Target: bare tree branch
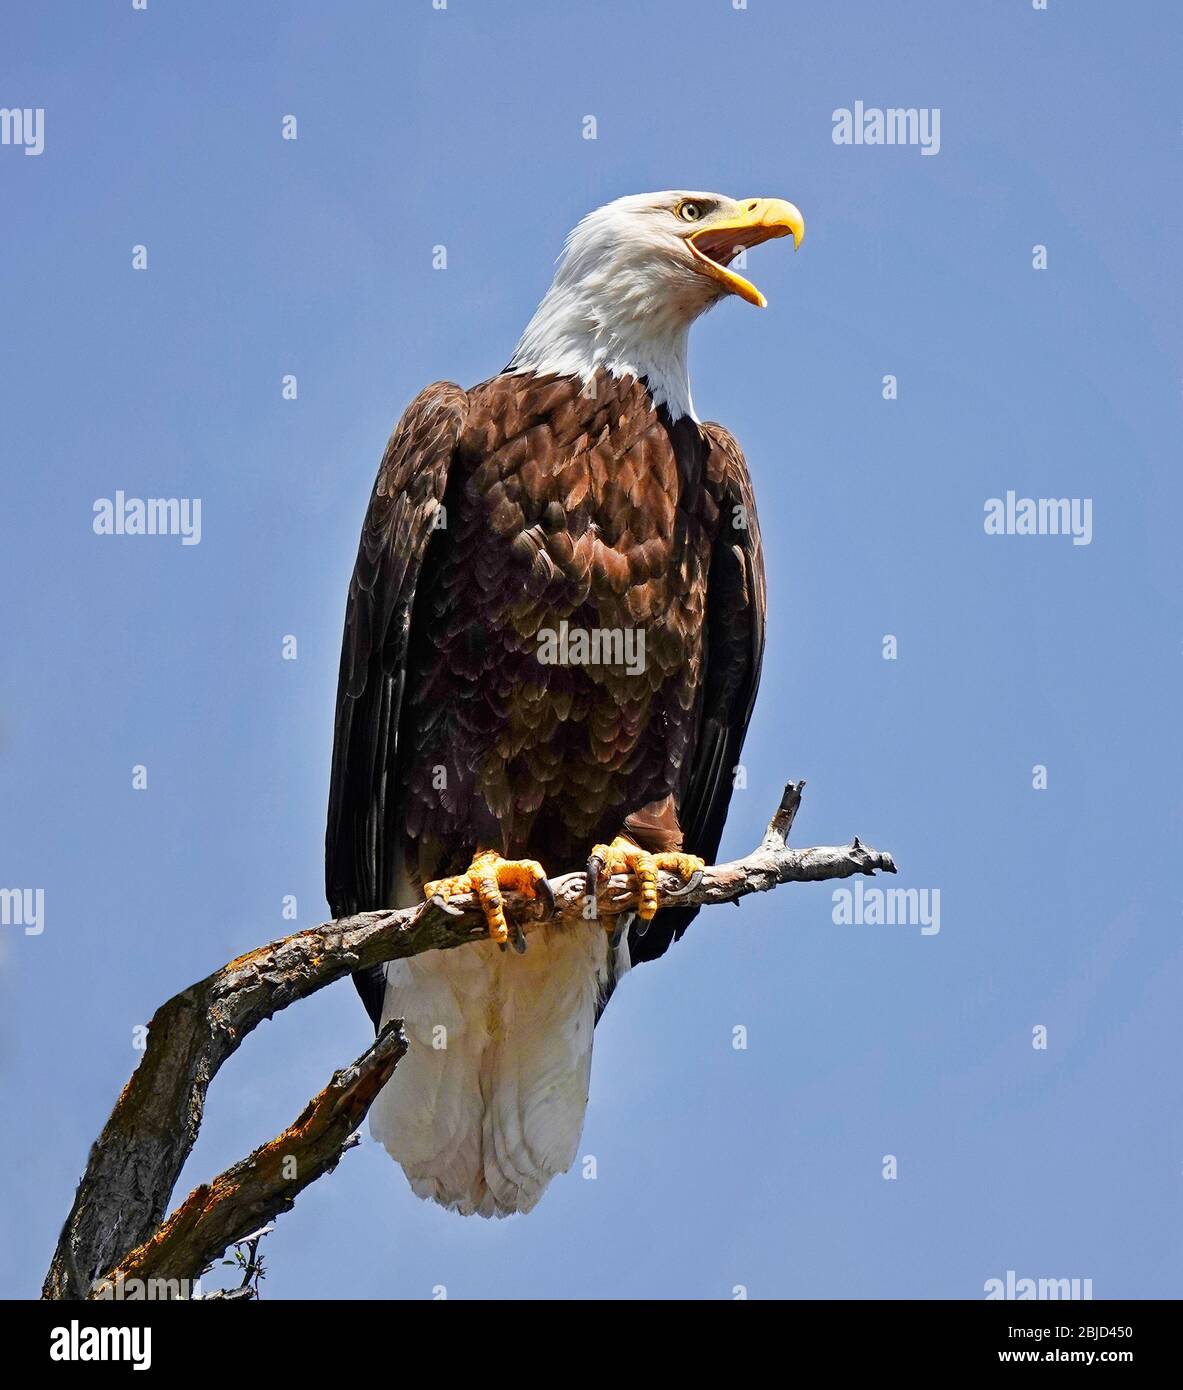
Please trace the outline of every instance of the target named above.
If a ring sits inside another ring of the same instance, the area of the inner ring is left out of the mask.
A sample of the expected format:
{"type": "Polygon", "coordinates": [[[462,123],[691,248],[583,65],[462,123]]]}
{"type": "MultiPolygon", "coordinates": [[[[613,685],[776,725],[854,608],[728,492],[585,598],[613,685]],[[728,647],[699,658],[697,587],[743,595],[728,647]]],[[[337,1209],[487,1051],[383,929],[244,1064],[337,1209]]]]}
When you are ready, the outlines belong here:
{"type": "Polygon", "coordinates": [[[92,1290],[92,1297],[106,1297],[128,1280],[190,1280],[237,1241],[243,1240],[269,1219],[292,1208],[299,1192],[335,1167],[346,1150],[357,1142],[356,1132],[375,1097],[390,1077],[408,1047],[400,1023],[390,1022],[352,1066],[338,1072],[286,1130],[207,1184],[200,1185],[146,1242],[133,1250],[92,1290]]]}
{"type": "MultiPolygon", "coordinates": [[[[435,949],[449,949],[486,938],[485,922],[474,896],[455,895],[444,908],[425,903],[406,909],[358,914],[304,930],[243,955],[163,1004],[150,1022],[147,1049],[93,1148],[42,1290],[45,1298],[85,1298],[99,1277],[121,1265],[130,1252],[150,1242],[164,1218],[173,1187],[197,1136],[209,1083],[251,1030],[279,1011],[356,970],[435,949]]],[[[892,856],[859,843],[793,850],[784,841],[800,803],[804,782],[790,783],[759,847],[744,859],[706,868],[699,882],[676,900],[681,905],[725,903],[790,882],[809,882],[896,871],[892,856]]],[[[562,924],[589,929],[585,874],[575,871],[552,881],[554,909],[514,892],[505,895],[507,917],[529,931],[562,924]]],[[[632,878],[619,875],[600,879],[597,897],[600,926],[638,905],[632,878]]],[[[683,887],[674,876],[661,876],[665,891],[683,887]]]]}

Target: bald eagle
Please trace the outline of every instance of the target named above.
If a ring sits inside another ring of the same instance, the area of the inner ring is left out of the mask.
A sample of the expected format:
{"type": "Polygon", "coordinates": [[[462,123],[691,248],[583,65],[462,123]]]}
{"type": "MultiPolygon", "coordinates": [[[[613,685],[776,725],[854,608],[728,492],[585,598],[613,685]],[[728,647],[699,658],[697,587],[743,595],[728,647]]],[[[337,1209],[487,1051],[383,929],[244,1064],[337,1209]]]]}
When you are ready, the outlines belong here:
{"type": "Polygon", "coordinates": [[[657,869],[688,877],[717,851],[760,672],[766,607],[762,555],[751,482],[740,447],[726,429],[695,417],[687,374],[687,334],[694,319],[730,293],[763,308],[764,296],[730,266],[740,251],[777,236],[804,237],[802,216],[790,202],[672,191],[621,198],[591,213],[571,232],[556,274],[504,371],[467,391],[448,381],[426,387],[397,423],[381,461],[348,594],[337,702],[326,843],[327,898],[336,917],[460,891],[476,892],[488,918],[489,941],[398,961],[354,977],[373,1023],[403,1018],[410,1049],[371,1110],[371,1130],[403,1168],[415,1193],[462,1213],[501,1216],[532,1209],[552,1177],[573,1163],[586,1109],[594,1027],[617,982],[632,965],[659,957],[685,930],[696,910],[658,900],[657,869]],[[591,871],[635,874],[641,906],[623,929],[609,922],[542,929],[526,939],[505,920],[501,889],[546,893],[548,874],[588,862],[591,871]]]}

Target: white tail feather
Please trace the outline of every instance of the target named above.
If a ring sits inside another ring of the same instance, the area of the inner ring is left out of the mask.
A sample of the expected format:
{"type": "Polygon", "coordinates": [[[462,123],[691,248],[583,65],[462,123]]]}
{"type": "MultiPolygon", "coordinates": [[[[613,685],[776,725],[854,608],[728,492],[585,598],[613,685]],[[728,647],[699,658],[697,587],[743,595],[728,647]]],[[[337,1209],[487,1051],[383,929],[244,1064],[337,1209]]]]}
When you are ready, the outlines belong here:
{"type": "Polygon", "coordinates": [[[607,977],[607,937],[592,925],[531,932],[526,955],[500,950],[491,942],[425,954],[389,965],[383,1019],[403,1017],[410,1048],[371,1110],[371,1131],[403,1168],[416,1194],[466,1214],[502,1216],[531,1210],[554,1175],[567,1170],[575,1159],[587,1102],[596,1001],[607,977]]]}

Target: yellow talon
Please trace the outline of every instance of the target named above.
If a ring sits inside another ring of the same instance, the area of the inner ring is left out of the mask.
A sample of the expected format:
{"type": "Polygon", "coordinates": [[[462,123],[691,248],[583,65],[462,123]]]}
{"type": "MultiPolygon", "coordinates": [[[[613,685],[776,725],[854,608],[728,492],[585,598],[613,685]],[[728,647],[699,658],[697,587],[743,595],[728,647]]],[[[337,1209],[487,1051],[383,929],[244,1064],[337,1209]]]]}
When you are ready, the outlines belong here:
{"type": "Polygon", "coordinates": [[[504,860],[495,850],[478,851],[466,873],[424,883],[423,893],[427,900],[439,897],[445,900],[458,895],[471,893],[478,898],[485,916],[490,937],[501,945],[508,940],[509,928],[505,915],[501,889],[516,890],[530,897],[537,897],[537,885],[546,881],[546,875],[541,865],[533,860],[504,860]]]}
{"type": "Polygon", "coordinates": [[[676,852],[662,852],[655,855],[641,849],[625,836],[619,836],[609,845],[596,845],[591,852],[591,860],[602,866],[598,872],[608,875],[616,873],[633,875],[637,880],[639,900],[638,915],[642,921],[649,922],[655,915],[659,906],[658,873],[664,871],[676,874],[685,881],[705,869],[705,861],[697,856],[676,852]]]}

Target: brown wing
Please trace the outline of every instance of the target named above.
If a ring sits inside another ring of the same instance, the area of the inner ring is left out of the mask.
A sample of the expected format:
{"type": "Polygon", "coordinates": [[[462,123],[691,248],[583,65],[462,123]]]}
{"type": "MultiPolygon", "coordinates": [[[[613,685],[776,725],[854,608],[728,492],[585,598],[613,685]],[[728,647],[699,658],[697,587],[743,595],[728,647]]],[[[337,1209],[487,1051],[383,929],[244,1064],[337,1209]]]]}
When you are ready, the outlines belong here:
{"type": "MultiPolygon", "coordinates": [[[[744,456],[733,436],[718,424],[708,423],[701,427],[710,445],[706,485],[720,508],[719,530],[713,549],[707,582],[704,689],[696,748],[678,810],[685,851],[715,861],[731,797],[734,775],[755,700],[763,657],[766,607],[766,592],[762,550],[753,491],[744,456]]],[[[630,957],[633,963],[658,958],[686,930],[698,908],[671,908],[660,911],[643,936],[633,927],[630,933],[630,957]]]]}
{"type": "MultiPolygon", "coordinates": [[[[412,605],[424,558],[438,527],[438,514],[456,444],[467,414],[467,394],[451,382],[430,385],[410,404],[388,442],[369,504],[347,602],[338,689],[326,839],[326,895],[334,917],[389,906],[400,829],[392,823],[393,799],[397,786],[398,726],[403,697],[412,605]]],[[[382,1001],[382,970],[354,975],[365,1006],[377,1025],[382,1001]]]]}

